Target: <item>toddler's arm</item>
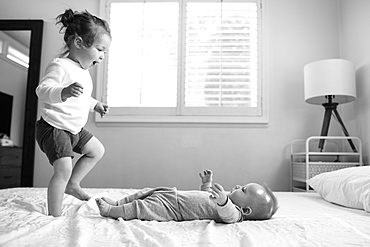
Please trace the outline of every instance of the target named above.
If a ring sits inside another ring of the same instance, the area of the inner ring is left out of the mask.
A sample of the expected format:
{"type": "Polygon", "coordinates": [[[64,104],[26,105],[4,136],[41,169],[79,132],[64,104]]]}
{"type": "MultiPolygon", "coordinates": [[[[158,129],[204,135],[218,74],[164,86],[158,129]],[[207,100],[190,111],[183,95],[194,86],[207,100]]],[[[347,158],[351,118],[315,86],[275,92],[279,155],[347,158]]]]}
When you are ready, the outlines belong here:
{"type": "Polygon", "coordinates": [[[95,111],[101,115],[102,118],[104,115],[108,113],[108,108],[109,108],[107,104],[104,104],[100,102],[97,102],[97,103],[94,108],[95,111]]]}
{"type": "Polygon", "coordinates": [[[64,77],[65,73],[64,69],[63,69],[59,63],[55,62],[51,62],[47,67],[45,75],[40,82],[40,83],[36,89],[36,93],[40,101],[48,103],[59,103],[63,102],[61,97],[61,93],[64,88],[63,82],[62,79],[64,77]]]}
{"type": "Polygon", "coordinates": [[[76,82],[72,84],[71,84],[63,89],[61,93],[61,98],[63,102],[67,100],[68,98],[73,97],[79,97],[83,92],[83,87],[80,83],[76,82]]]}

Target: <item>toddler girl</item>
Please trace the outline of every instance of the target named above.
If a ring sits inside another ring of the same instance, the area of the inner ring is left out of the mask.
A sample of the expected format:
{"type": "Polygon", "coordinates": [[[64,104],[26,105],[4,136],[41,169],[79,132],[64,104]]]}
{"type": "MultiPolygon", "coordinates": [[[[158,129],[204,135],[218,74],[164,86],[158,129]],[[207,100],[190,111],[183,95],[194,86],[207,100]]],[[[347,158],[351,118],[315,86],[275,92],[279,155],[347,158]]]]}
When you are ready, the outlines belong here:
{"type": "Polygon", "coordinates": [[[84,128],[90,111],[97,111],[102,117],[108,112],[108,106],[92,98],[93,82],[88,71],[103,60],[111,43],[110,29],[106,21],[102,20],[86,11],[82,12],[75,12],[69,9],[56,18],[58,24],[62,25],[60,31],[64,30],[65,51],[60,57],[53,60],[48,66],[45,74],[36,90],[37,95],[41,103],[41,117],[36,124],[36,137],[39,147],[46,155],[53,167],[54,173],[49,183],[47,195],[49,215],[60,217],[64,192],[82,200],[89,200],[90,196],[81,189],[80,182],[102,157],[105,151],[104,147],[100,141],[84,128]],[[72,168],[72,161],[75,152],[83,154],[72,168]]]}

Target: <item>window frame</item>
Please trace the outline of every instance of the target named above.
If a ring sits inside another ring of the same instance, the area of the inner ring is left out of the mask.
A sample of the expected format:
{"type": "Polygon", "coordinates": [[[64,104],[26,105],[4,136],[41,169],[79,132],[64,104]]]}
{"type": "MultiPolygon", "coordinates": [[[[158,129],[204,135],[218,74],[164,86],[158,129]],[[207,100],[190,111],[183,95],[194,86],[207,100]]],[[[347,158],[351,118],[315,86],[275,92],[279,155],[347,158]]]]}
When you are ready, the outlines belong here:
{"type": "MultiPolygon", "coordinates": [[[[102,125],[110,123],[195,123],[205,124],[203,123],[218,124],[267,124],[269,119],[268,116],[268,110],[267,83],[264,76],[265,72],[262,65],[265,60],[266,52],[264,52],[266,46],[263,38],[265,34],[263,13],[262,0],[251,0],[257,2],[258,7],[258,36],[259,40],[258,47],[258,76],[259,80],[258,84],[260,88],[258,97],[259,101],[259,107],[258,114],[253,116],[225,114],[226,115],[180,115],[180,110],[181,106],[173,107],[152,107],[148,108],[142,107],[111,107],[108,114],[101,118],[99,114],[95,113],[95,120],[98,125],[102,125]],[[152,113],[155,108],[155,114],[152,113]]],[[[99,101],[106,102],[105,97],[106,85],[105,78],[107,78],[107,58],[97,68],[96,96],[99,101]]],[[[108,13],[109,9],[108,5],[113,2],[122,2],[122,0],[100,0],[100,15],[103,19],[108,20],[109,15],[108,13]]],[[[181,87],[178,87],[178,93],[184,94],[183,90],[184,78],[182,70],[183,62],[179,66],[179,70],[178,77],[181,82],[181,87]]],[[[184,15],[186,1],[179,0],[180,8],[180,21],[179,25],[184,25],[182,22],[182,15],[184,15]]],[[[179,38],[179,50],[183,48],[185,38],[182,32],[179,38]]],[[[214,0],[201,0],[204,2],[214,2],[214,0]]],[[[127,2],[136,2],[136,0],[127,0],[127,2]]],[[[242,2],[246,0],[233,0],[233,2],[238,1],[242,2]]],[[[184,101],[183,95],[179,98],[184,101]]],[[[207,111],[212,111],[212,108],[208,108],[207,111]]]]}

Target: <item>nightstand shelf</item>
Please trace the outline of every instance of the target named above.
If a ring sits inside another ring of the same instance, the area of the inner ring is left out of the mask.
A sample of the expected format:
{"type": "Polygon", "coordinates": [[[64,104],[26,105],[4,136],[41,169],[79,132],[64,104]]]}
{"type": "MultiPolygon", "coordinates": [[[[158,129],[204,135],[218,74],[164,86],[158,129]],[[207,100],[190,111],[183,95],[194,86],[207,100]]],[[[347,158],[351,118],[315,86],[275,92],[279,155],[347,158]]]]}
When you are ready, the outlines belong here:
{"type": "Polygon", "coordinates": [[[360,139],[356,137],[340,137],[328,136],[324,137],[318,136],[314,136],[304,140],[296,140],[291,143],[291,191],[310,191],[311,189],[306,182],[309,179],[321,173],[333,171],[340,169],[362,165],[362,144],[360,139]],[[346,150],[348,143],[347,143],[350,138],[357,148],[356,152],[346,150]],[[325,146],[321,153],[318,149],[318,144],[321,139],[325,139],[325,146]]]}
{"type": "Polygon", "coordinates": [[[22,154],[22,148],[18,147],[6,147],[0,146],[0,189],[7,188],[16,187],[20,187],[21,183],[21,176],[22,154]]]}

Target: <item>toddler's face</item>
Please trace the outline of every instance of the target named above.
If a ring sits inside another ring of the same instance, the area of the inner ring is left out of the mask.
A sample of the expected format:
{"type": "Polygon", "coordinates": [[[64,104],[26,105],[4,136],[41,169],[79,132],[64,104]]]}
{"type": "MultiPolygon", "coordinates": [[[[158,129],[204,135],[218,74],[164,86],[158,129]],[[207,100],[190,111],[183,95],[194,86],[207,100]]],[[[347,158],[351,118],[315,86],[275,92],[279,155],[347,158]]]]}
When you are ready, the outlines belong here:
{"type": "Polygon", "coordinates": [[[109,35],[105,34],[101,35],[103,36],[98,36],[95,41],[93,45],[90,47],[82,47],[79,58],[78,59],[80,64],[82,68],[86,69],[90,69],[94,66],[98,64],[104,59],[109,47],[111,43],[111,39],[109,35]]]}
{"type": "Polygon", "coordinates": [[[229,197],[235,205],[240,206],[238,207],[244,208],[248,206],[253,208],[255,206],[261,205],[261,203],[268,203],[272,200],[271,196],[267,193],[265,188],[262,186],[256,183],[250,183],[243,186],[238,185],[230,191],[229,197]]]}

